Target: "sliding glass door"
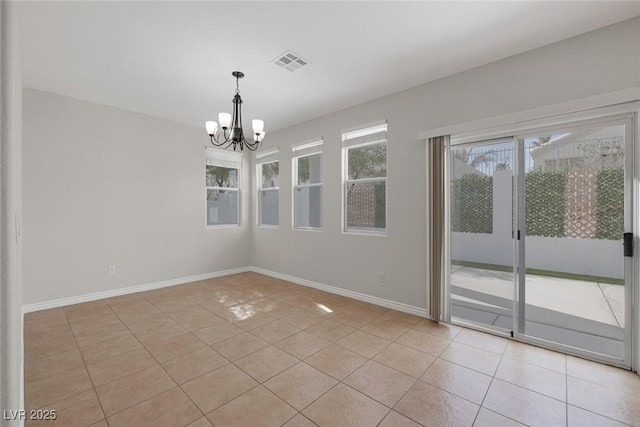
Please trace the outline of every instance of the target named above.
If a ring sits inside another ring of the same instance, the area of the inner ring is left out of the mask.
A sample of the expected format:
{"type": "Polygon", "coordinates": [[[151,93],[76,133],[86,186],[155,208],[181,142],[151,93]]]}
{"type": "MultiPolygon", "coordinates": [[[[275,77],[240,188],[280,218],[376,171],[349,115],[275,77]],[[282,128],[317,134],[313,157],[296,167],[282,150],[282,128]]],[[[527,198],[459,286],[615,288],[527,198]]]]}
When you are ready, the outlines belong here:
{"type": "Polygon", "coordinates": [[[513,200],[514,160],[515,156],[513,138],[472,143],[454,147],[450,151],[449,185],[450,215],[450,272],[451,316],[479,326],[506,331],[512,330],[514,271],[513,256],[514,244],[512,236],[513,226],[512,214],[513,200]]]}
{"type": "Polygon", "coordinates": [[[626,265],[630,268],[632,258],[624,256],[623,237],[625,231],[631,231],[631,162],[629,138],[630,121],[616,120],[531,133],[518,138],[518,145],[522,148],[520,161],[524,166],[518,176],[519,200],[525,202],[519,212],[518,225],[523,237],[518,243],[520,261],[526,268],[518,281],[518,302],[519,324],[516,332],[525,337],[599,355],[604,359],[629,360],[630,346],[625,345],[625,329],[627,310],[627,293],[631,292],[626,265]]]}
{"type": "Polygon", "coordinates": [[[453,321],[490,329],[533,343],[625,366],[630,364],[631,351],[629,327],[633,263],[631,241],[625,246],[623,236],[632,230],[633,185],[632,126],[631,118],[620,117],[526,132],[506,139],[456,145],[451,146],[449,159],[450,283],[451,316],[453,321]]]}

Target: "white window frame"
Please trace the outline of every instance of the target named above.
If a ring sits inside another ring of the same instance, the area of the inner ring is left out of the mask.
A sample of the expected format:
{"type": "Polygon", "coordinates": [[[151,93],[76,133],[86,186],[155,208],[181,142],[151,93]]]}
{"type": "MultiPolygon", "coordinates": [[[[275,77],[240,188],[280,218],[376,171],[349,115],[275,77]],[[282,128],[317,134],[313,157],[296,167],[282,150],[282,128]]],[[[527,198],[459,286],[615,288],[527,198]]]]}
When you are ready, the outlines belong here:
{"type": "Polygon", "coordinates": [[[204,200],[205,228],[234,228],[240,226],[241,208],[241,194],[242,158],[242,153],[233,152],[207,147],[205,148],[205,195],[204,200]],[[208,210],[207,199],[209,190],[216,191],[226,191],[237,192],[238,206],[236,223],[230,224],[208,224],[208,210]],[[230,187],[208,186],[206,180],[206,166],[215,166],[229,168],[237,170],[237,187],[230,187]]]}
{"type": "Polygon", "coordinates": [[[387,224],[387,210],[386,205],[388,197],[387,191],[388,169],[388,154],[387,123],[386,120],[342,131],[342,184],[342,232],[346,234],[358,234],[378,236],[386,236],[388,227],[387,224]],[[385,182],[385,229],[370,227],[348,227],[347,222],[348,208],[347,197],[348,193],[347,189],[349,184],[367,183],[368,182],[385,182]],[[349,180],[348,161],[349,150],[366,146],[384,143],[386,150],[386,167],[387,171],[385,177],[365,178],[354,180],[349,180]]]}
{"type": "Polygon", "coordinates": [[[323,138],[308,141],[292,147],[292,181],[293,185],[292,202],[292,228],[296,230],[318,231],[322,231],[323,217],[322,211],[324,204],[322,198],[320,203],[321,207],[320,223],[320,227],[303,227],[296,224],[297,213],[296,210],[296,193],[299,189],[310,188],[323,187],[324,175],[321,169],[321,178],[320,183],[298,184],[298,161],[299,159],[316,155],[321,155],[322,169],[324,169],[323,142],[323,138]]]}
{"type": "MultiPolygon", "coordinates": [[[[261,224],[261,213],[260,192],[269,192],[273,191],[278,192],[279,197],[279,185],[276,187],[272,187],[262,188],[262,169],[263,165],[279,162],[279,150],[277,147],[276,149],[263,152],[256,154],[256,197],[255,199],[256,207],[255,211],[256,215],[256,226],[262,228],[279,228],[280,218],[280,210],[278,206],[278,224],[261,224]]],[[[278,185],[280,180],[280,171],[278,174],[278,185]]]]}

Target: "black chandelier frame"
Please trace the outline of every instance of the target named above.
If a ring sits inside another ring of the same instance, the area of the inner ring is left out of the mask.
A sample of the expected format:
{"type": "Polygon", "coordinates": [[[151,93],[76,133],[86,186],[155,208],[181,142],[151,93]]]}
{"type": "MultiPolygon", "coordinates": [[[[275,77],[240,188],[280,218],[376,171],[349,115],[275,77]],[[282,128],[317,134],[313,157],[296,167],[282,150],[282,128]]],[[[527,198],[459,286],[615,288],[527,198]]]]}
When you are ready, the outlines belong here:
{"type": "Polygon", "coordinates": [[[239,147],[242,152],[246,148],[251,151],[256,151],[262,141],[264,133],[254,133],[254,141],[245,139],[242,123],[241,105],[243,102],[240,95],[239,84],[239,79],[244,78],[244,73],[239,71],[235,71],[231,73],[236,79],[236,88],[234,97],[232,101],[233,105],[233,110],[231,124],[227,127],[222,125],[222,135],[218,135],[219,133],[217,129],[211,134],[209,134],[212,145],[226,149],[233,146],[234,151],[239,147]]]}

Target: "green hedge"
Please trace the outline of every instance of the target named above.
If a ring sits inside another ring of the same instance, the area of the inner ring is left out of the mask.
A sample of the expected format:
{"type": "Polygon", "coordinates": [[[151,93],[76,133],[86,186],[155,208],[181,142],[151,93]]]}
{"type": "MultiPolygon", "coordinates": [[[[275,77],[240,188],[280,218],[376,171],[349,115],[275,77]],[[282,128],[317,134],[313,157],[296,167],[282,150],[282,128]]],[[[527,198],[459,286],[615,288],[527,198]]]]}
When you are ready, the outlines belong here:
{"type": "Polygon", "coordinates": [[[560,171],[534,171],[526,174],[525,179],[525,194],[526,208],[525,212],[526,226],[526,235],[531,236],[558,237],[564,237],[565,227],[565,202],[564,198],[565,180],[565,174],[560,171]]]}
{"type": "Polygon", "coordinates": [[[596,217],[597,221],[596,230],[596,239],[620,240],[624,231],[624,172],[623,168],[610,168],[597,171],[597,177],[596,217]]]}
{"type": "Polygon", "coordinates": [[[493,233],[493,177],[474,174],[467,174],[458,179],[452,180],[451,185],[451,194],[452,230],[456,232],[483,233],[493,233]]]}
{"type": "MultiPolygon", "coordinates": [[[[565,237],[565,188],[566,174],[562,171],[531,171],[525,176],[526,220],[526,235],[531,236],[554,237],[565,237]]],[[[489,176],[469,174],[451,181],[451,216],[452,230],[456,232],[481,233],[493,233],[493,178],[489,176]]],[[[624,229],[624,168],[609,168],[597,171],[596,212],[596,239],[620,240],[624,229]]]]}

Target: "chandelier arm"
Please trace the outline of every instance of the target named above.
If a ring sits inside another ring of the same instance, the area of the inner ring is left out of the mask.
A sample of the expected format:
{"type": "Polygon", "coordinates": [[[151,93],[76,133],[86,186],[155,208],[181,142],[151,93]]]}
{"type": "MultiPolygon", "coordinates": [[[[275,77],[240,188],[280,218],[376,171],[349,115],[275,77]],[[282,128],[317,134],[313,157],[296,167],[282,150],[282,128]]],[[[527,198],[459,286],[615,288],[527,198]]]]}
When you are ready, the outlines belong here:
{"type": "Polygon", "coordinates": [[[228,148],[232,145],[240,145],[241,150],[246,146],[249,150],[253,151],[257,150],[258,147],[261,141],[260,142],[257,138],[252,141],[248,140],[243,136],[241,140],[234,142],[234,140],[229,138],[230,134],[230,131],[228,136],[227,131],[223,131],[224,140],[218,140],[218,133],[211,135],[210,134],[211,144],[217,147],[228,148]]]}
{"type": "Polygon", "coordinates": [[[230,146],[233,141],[226,138],[224,139],[226,140],[218,140],[217,136],[218,135],[214,134],[210,136],[212,146],[221,147],[225,149],[230,147],[230,146]]]}
{"type": "Polygon", "coordinates": [[[243,137],[243,142],[246,147],[251,151],[254,151],[258,149],[259,143],[254,140],[254,142],[250,142],[250,141],[243,137]]]}

